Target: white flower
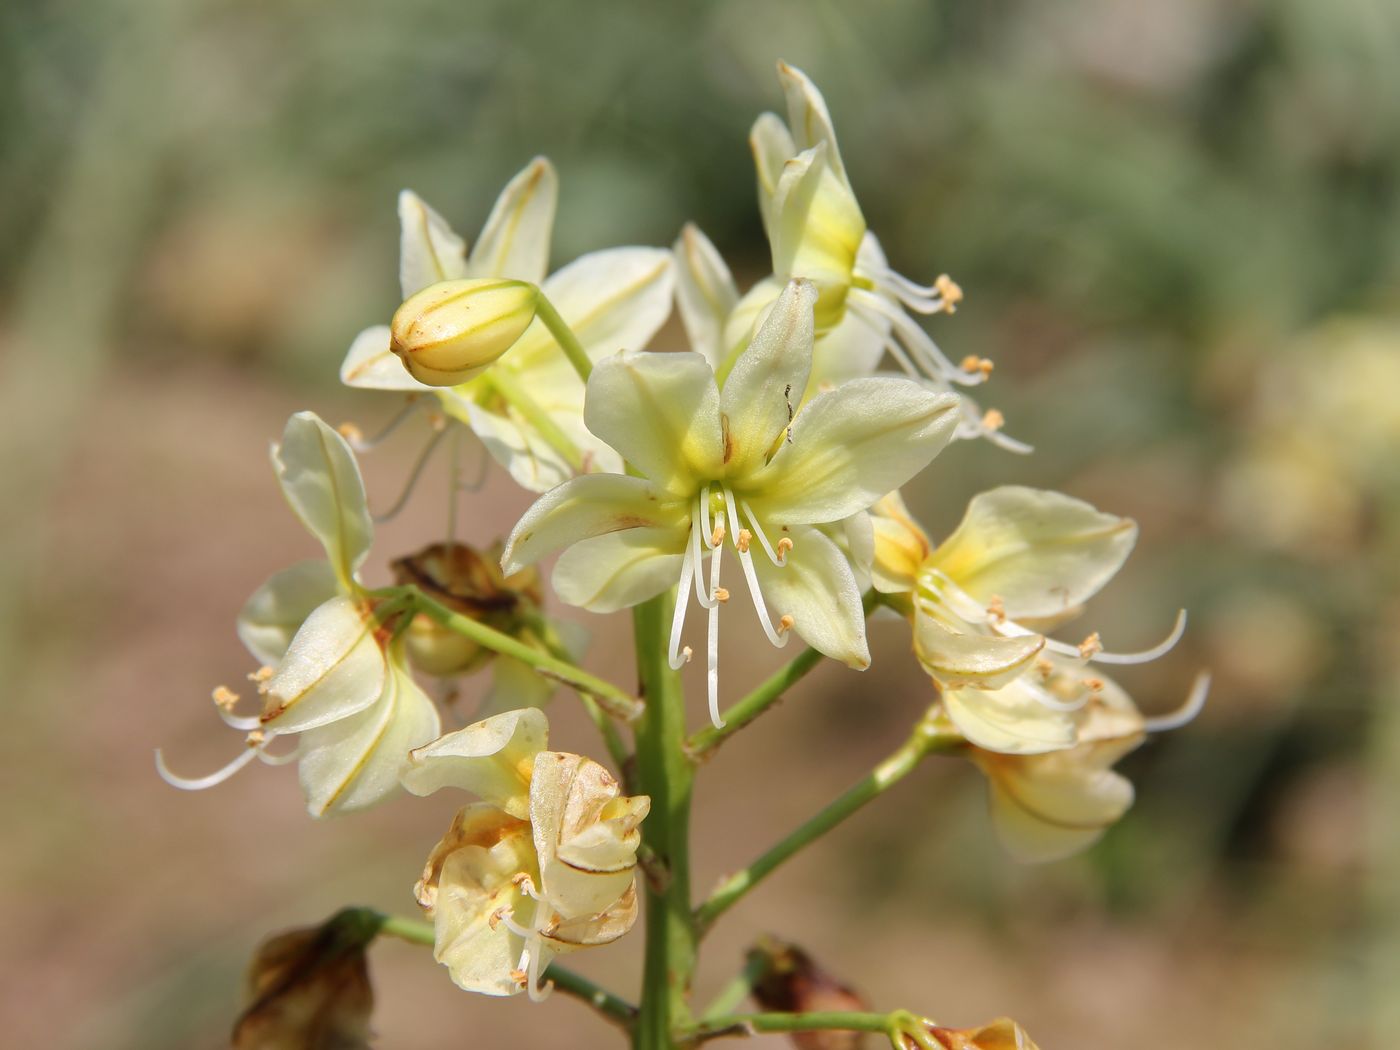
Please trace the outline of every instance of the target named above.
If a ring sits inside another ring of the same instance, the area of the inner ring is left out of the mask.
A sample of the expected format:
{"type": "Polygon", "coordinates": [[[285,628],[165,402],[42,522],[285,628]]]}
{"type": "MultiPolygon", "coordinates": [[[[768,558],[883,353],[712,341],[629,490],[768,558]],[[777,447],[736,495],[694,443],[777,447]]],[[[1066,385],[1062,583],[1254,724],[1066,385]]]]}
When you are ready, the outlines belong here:
{"type": "Polygon", "coordinates": [[[325,550],[326,562],[304,562],[276,574],[250,598],[239,617],[238,634],[253,655],[268,665],[257,677],[264,707],[256,717],[233,714],[237,696],[221,687],[214,700],[225,723],[247,734],[247,749],[222,769],[206,777],[190,779],[171,775],[157,751],[160,774],[174,786],[194,790],[218,785],[255,759],[276,764],[295,760],[310,813],[315,816],[367,807],[394,791],[408,751],[440,733],[437,709],[408,673],[401,641],[390,640],[388,630],[356,576],[371,547],[372,529],[358,465],[343,438],[311,412],[293,415],[271,456],[279,482],[292,509],[325,550]],[[275,738],[298,735],[296,748],[276,757],[266,750],[275,738]]]}
{"type": "Polygon", "coordinates": [[[430,856],[416,891],[421,906],[433,917],[436,933],[435,955],[462,989],[493,995],[511,995],[527,989],[533,999],[544,994],[539,982],[552,956],[616,940],[631,928],[638,913],[634,874],[640,825],[651,805],[647,796],[623,796],[609,771],[584,756],[546,750],[548,725],[542,711],[530,709],[501,713],[414,750],[402,779],[406,789],[423,796],[447,786],[473,792],[485,801],[464,807],[430,856]]]}
{"type": "MultiPolygon", "coordinates": [[[[869,232],[848,176],[825,101],[812,81],[798,69],[780,62],[777,70],[787,100],[788,122],[769,112],[759,116],[749,137],[758,176],[760,209],[772,252],[773,275],[759,282],[729,310],[712,362],[721,377],[789,279],[801,277],[814,281],[820,292],[816,308],[817,343],[813,369],[814,384],[838,383],[873,371],[886,350],[909,376],[920,377],[942,391],[983,382],[991,372],[991,362],[974,356],[954,365],[910,314],[952,313],[963,296],[960,288],[944,274],[926,288],[890,269],[877,239],[869,232]]],[[[995,410],[984,415],[973,401],[963,398],[957,437],[984,437],[1010,450],[1025,452],[1029,447],[1000,433],[1001,417],[995,410]]],[[[692,279],[686,270],[698,253],[682,254],[678,248],[682,289],[692,279]]]]}
{"type": "Polygon", "coordinates": [[[869,664],[857,572],[828,529],[858,550],[870,542],[863,516],[848,531],[844,522],[923,469],[950,439],[957,420],[957,398],[900,378],[864,378],[816,395],[800,409],[811,365],[815,287],[807,281],[790,284],[720,390],[708,362],[697,353],[622,353],[598,363],[589,382],[585,416],[590,429],[642,476],[603,474],[575,478],[544,494],[520,519],[508,540],[502,566],[510,573],[564,547],[552,581],[565,602],[601,612],[632,606],[678,585],[670,649],[670,663],[677,668],[689,656],[680,643],[690,592],[709,614],[709,702],[717,725],[717,610],[730,597],[720,578],[726,542],[736,558],[767,637],[780,646],[792,630],[822,653],[861,669],[869,664]]]}
{"type": "MultiPolygon", "coordinates": [[[[433,209],[408,190],[400,194],[400,280],[405,300],[434,283],[472,278],[502,278],[539,285],[594,359],[622,348],[643,348],[671,313],[672,270],[670,252],[637,246],[588,253],[546,278],[558,188],[556,172],[547,160],[538,157],[512,179],[499,197],[476,245],[468,255],[466,244],[433,209]]],[[[416,381],[392,352],[389,326],[370,327],[355,339],[341,369],[342,380],[350,386],[433,395],[448,416],[468,426],[521,486],[540,493],[583,470],[615,470],[621,467],[615,454],[589,432],[582,419],[584,385],[541,321],[537,319],[502,357],[476,377],[451,388],[429,387],[416,381]],[[578,455],[575,463],[547,425],[542,430],[540,420],[549,420],[578,455]]]]}

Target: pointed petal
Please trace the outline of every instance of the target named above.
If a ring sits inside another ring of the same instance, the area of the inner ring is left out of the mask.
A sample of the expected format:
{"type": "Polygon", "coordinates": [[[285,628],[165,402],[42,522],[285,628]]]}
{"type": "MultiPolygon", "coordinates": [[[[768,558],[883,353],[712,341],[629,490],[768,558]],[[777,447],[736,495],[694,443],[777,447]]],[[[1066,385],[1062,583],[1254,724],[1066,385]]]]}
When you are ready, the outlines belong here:
{"type": "Polygon", "coordinates": [[[915,652],[925,671],[947,688],[970,686],[986,689],[998,688],[1020,675],[1044,648],[1045,639],[1037,635],[1003,637],[987,634],[959,633],[919,610],[915,618],[915,652]]]}
{"type": "Polygon", "coordinates": [[[673,248],[676,266],[676,300],[691,349],[704,355],[712,368],[718,371],[727,355],[723,339],[725,323],[739,300],[738,291],[728,267],[711,241],[693,224],[687,223],[673,248]]]}
{"type": "Polygon", "coordinates": [[[529,812],[530,770],[535,756],[547,745],[548,721],[538,708],[524,708],[493,716],[419,747],[408,756],[408,765],[401,777],[404,788],[416,795],[428,795],[444,787],[454,787],[471,792],[515,817],[525,819],[529,812]]]}
{"type": "Polygon", "coordinates": [[[274,665],[281,661],[297,631],[316,608],[338,594],[337,578],[329,563],[323,560],[301,562],[272,576],[248,599],[238,617],[237,630],[240,639],[252,655],[264,665],[274,665]]]}
{"type": "Polygon", "coordinates": [[[798,150],[787,127],[776,114],[765,112],[756,119],[749,136],[750,148],[754,159],[757,177],[760,209],[765,231],[771,241],[773,235],[772,202],[785,164],[797,154],[798,150]]]}
{"type": "Polygon", "coordinates": [[[827,146],[823,143],[799,154],[786,164],[772,203],[774,225],[770,235],[774,273],[787,277],[805,277],[817,282],[821,296],[817,306],[817,327],[824,332],[841,320],[856,261],[866,230],[865,220],[847,184],[830,168],[827,146]]]}
{"type": "Polygon", "coordinates": [[[295,634],[283,659],[265,685],[264,710],[261,719],[265,728],[280,734],[301,732],[354,715],[373,704],[383,691],[386,668],[385,656],[374,634],[374,623],[355,600],[337,595],[314,610],[295,634]]]}
{"type": "Polygon", "coordinates": [[[818,295],[813,283],[801,279],[788,283],[747,349],[740,354],[727,378],[719,402],[724,431],[723,457],[729,476],[740,477],[760,468],[783,436],[805,392],[812,360],[813,330],[813,308],[818,295]]]}
{"type": "Polygon", "coordinates": [[[711,368],[702,355],[694,353],[663,353],[624,351],[598,362],[588,381],[584,417],[590,430],[657,486],[678,497],[693,493],[704,480],[721,475],[724,451],[720,415],[720,398],[711,368]]]}
{"type": "Polygon", "coordinates": [[[1004,486],[974,497],[959,527],[934,551],[931,562],[982,604],[999,595],[1012,618],[1052,616],[1084,603],[1118,571],[1135,543],[1138,528],[1131,520],[1099,512],[1089,504],[1058,493],[1018,486],[1004,486]]]}
{"type": "Polygon", "coordinates": [[[743,491],[755,493],[750,499],[765,523],[788,524],[834,521],[865,509],[921,471],[951,439],[958,422],[956,395],[932,393],[917,383],[901,379],[873,377],[855,380],[813,398],[797,415],[788,439],[766,466],[743,483],[743,491]]]}
{"type": "Polygon", "coordinates": [[[400,193],[398,204],[401,231],[400,240],[400,281],[403,298],[407,299],[432,284],[446,280],[454,280],[466,276],[465,244],[444,219],[412,191],[405,190],[400,193]]]}
{"type": "Polygon", "coordinates": [[[864,669],[870,662],[861,597],[849,563],[833,542],[816,529],[793,527],[779,533],[795,542],[782,567],[776,566],[766,557],[754,557],[754,564],[768,609],[775,623],[785,614],[794,617],[793,631],[813,648],[856,669],[864,669]]]}
{"type": "Polygon", "coordinates": [[[389,327],[380,325],[365,329],[354,340],[341,367],[340,378],[344,384],[355,388],[415,392],[434,390],[415,379],[405,368],[401,359],[390,350],[391,336],[389,327]]]}
{"type": "Polygon", "coordinates": [[[575,478],[558,486],[542,496],[528,509],[516,525],[507,541],[502,560],[503,571],[510,575],[556,551],[590,537],[641,527],[663,527],[683,530],[689,527],[689,507],[666,499],[662,492],[643,479],[614,474],[596,474],[575,478]]]}
{"type": "Polygon", "coordinates": [[[1002,754],[1025,755],[1061,750],[1073,746],[1075,739],[1075,725],[1071,714],[1045,707],[1018,679],[999,689],[948,689],[943,692],[944,707],[951,720],[970,743],[985,750],[1002,754]]]}
{"type": "Polygon", "coordinates": [[[509,182],[495,203],[468,263],[468,275],[479,277],[503,277],[539,284],[546,275],[558,194],[558,177],[551,163],[545,157],[537,157],[509,182]]]}
{"type": "MultiPolygon", "coordinates": [[[[594,362],[621,349],[643,350],[671,313],[675,272],[669,250],[642,247],[621,247],[586,254],[544,280],[543,292],[577,336],[594,362]]],[[[537,321],[500,361],[520,374],[522,380],[533,386],[535,372],[573,372],[542,322],[537,321]]]]}
{"type": "Polygon", "coordinates": [[[568,548],[557,562],[552,579],[556,594],[565,603],[599,613],[608,613],[631,607],[656,596],[675,584],[680,575],[685,545],[685,533],[672,528],[635,528],[582,540],[568,548]]]}
{"type": "Polygon", "coordinates": [[[382,695],[371,707],[354,716],[307,731],[298,743],[302,753],[297,771],[312,817],[367,808],[396,791],[410,751],[439,735],[441,724],[435,705],[406,671],[391,663],[382,695]]]}
{"type": "Polygon", "coordinates": [[[871,513],[874,529],[874,558],[872,572],[875,588],[883,593],[911,592],[917,587],[917,576],[931,548],[928,537],[909,512],[897,490],[885,496],[872,507],[871,513]]]}
{"type": "Polygon", "coordinates": [[[373,532],[360,471],[349,446],[341,436],[312,412],[298,412],[288,420],[281,443],[272,449],[273,466],[286,499],[303,524],[321,542],[344,590],[354,590],[354,575],[368,554],[373,532]]]}
{"type": "Polygon", "coordinates": [[[780,61],[778,65],[779,79],[785,94],[789,116],[788,124],[798,150],[804,150],[825,142],[829,150],[829,162],[844,181],[846,176],[839,152],[835,132],[827,106],[821,93],[807,75],[799,69],[780,61]]]}
{"type": "Polygon", "coordinates": [[[530,491],[540,493],[545,492],[572,477],[573,473],[567,462],[523,419],[490,411],[467,401],[463,406],[469,426],[482,442],[494,460],[508,471],[517,484],[530,491]]]}
{"type": "MultiPolygon", "coordinates": [[[[839,385],[851,379],[875,373],[885,353],[891,324],[887,319],[872,312],[857,313],[847,310],[838,323],[818,337],[814,348],[812,372],[809,381],[809,392],[828,384],[839,385]]],[[[861,274],[883,271],[886,267],[884,255],[873,233],[867,232],[862,240],[856,263],[856,273],[861,274]]]]}

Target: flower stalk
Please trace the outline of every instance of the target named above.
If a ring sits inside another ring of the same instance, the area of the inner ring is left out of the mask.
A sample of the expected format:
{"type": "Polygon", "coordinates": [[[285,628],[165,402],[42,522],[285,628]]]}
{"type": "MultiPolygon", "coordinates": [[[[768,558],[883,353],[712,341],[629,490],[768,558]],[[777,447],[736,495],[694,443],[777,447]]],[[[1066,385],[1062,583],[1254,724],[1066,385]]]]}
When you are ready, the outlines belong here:
{"type": "Polygon", "coordinates": [[[549,300],[541,293],[536,308],[536,315],[547,328],[581,379],[586,383],[592,370],[592,362],[578,337],[549,300]]]}

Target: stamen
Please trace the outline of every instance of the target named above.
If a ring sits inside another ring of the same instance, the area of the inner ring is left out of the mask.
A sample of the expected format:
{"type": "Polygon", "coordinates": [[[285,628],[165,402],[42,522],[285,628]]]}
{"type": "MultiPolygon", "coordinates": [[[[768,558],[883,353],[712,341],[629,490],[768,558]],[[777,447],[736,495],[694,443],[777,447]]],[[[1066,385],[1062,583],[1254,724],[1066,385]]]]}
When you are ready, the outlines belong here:
{"type": "Polygon", "coordinates": [[[1007,617],[1002,597],[994,594],[991,598],[986,610],[988,617],[998,624],[1006,623],[1007,617]]]}
{"type": "Polygon", "coordinates": [[[220,684],[211,692],[212,699],[216,706],[225,711],[232,711],[241,697],[226,686],[220,684]]]}
{"type": "Polygon", "coordinates": [[[220,685],[213,690],[212,698],[221,719],[230,727],[246,732],[258,729],[261,724],[260,718],[256,716],[236,716],[233,710],[241,698],[226,686],[220,685]]]}
{"type": "Polygon", "coordinates": [[[336,429],[355,452],[368,452],[382,443],[423,404],[418,395],[412,393],[405,404],[373,438],[365,439],[360,428],[353,423],[343,423],[336,429]]]}
{"type": "Polygon", "coordinates": [[[423,473],[426,466],[445,433],[445,426],[435,426],[431,437],[418,456],[398,497],[386,511],[371,514],[371,520],[376,524],[381,524],[395,518],[406,505],[423,473]]]}
{"type": "Polygon", "coordinates": [[[1184,634],[1187,618],[1187,611],[1183,609],[1178,612],[1176,621],[1170,634],[1159,644],[1146,650],[1130,653],[1115,653],[1103,651],[1097,653],[1090,658],[1093,662],[1122,665],[1129,665],[1149,662],[1158,659],[1174,648],[1184,634]]]}
{"type": "Polygon", "coordinates": [[[702,526],[702,535],[706,537],[707,546],[713,550],[720,542],[714,539],[714,528],[719,522],[711,517],[710,511],[711,493],[711,483],[707,482],[701,492],[698,502],[700,509],[700,522],[702,526]]]}
{"type": "Polygon", "coordinates": [[[275,668],[264,665],[254,672],[250,673],[247,677],[249,681],[260,685],[268,681],[275,673],[275,668]]]}
{"type": "Polygon", "coordinates": [[[787,554],[791,552],[795,546],[794,541],[789,537],[785,536],[779,539],[776,548],[777,559],[779,565],[784,564],[787,554]]]}
{"type": "Polygon", "coordinates": [[[216,786],[226,781],[258,757],[258,751],[253,748],[246,748],[237,757],[220,769],[206,776],[195,778],[185,778],[171,772],[165,762],[161,748],[155,751],[155,761],[158,774],[165,782],[178,789],[192,791],[202,790],[216,786]]]}
{"type": "Polygon", "coordinates": [[[1103,651],[1103,647],[1101,642],[1099,633],[1097,631],[1092,633],[1082,642],[1078,646],[1080,657],[1085,660],[1090,660],[1097,654],[1103,651]]]}
{"type": "Polygon", "coordinates": [[[868,311],[873,311],[889,321],[896,336],[909,353],[919,361],[925,374],[932,379],[964,385],[975,385],[984,381],[985,376],[978,372],[970,372],[960,369],[950,361],[924,329],[899,307],[880,296],[863,289],[852,289],[847,300],[859,310],[863,307],[868,311]]]}
{"type": "Polygon", "coordinates": [[[725,536],[725,529],[723,524],[716,524],[711,534],[709,545],[712,549],[717,548],[722,543],[725,536]]]}
{"type": "Polygon", "coordinates": [[[1208,672],[1201,672],[1195,680],[1186,700],[1177,711],[1165,715],[1144,719],[1144,728],[1149,732],[1160,732],[1176,729],[1189,723],[1200,713],[1207,699],[1212,678],[1208,672]]]}
{"type": "Polygon", "coordinates": [[[1053,695],[1048,686],[1028,678],[1023,678],[1021,683],[1041,705],[1055,711],[1062,712],[1073,712],[1082,709],[1088,702],[1092,695],[1089,691],[1082,692],[1072,700],[1064,701],[1053,695]]]}
{"type": "Polygon", "coordinates": [[[944,299],[946,304],[945,309],[950,314],[955,312],[957,304],[961,302],[964,297],[962,288],[946,274],[941,274],[935,279],[934,288],[940,296],[944,299]]]}
{"type": "Polygon", "coordinates": [[[690,537],[690,557],[693,563],[693,575],[694,589],[697,600],[702,607],[709,609],[716,604],[710,594],[706,593],[700,571],[702,563],[701,540],[703,525],[700,505],[698,501],[692,509],[692,525],[690,537]]]}
{"type": "Polygon", "coordinates": [[[782,558],[775,552],[751,507],[746,500],[740,499],[739,505],[748,524],[773,564],[779,566],[783,564],[782,558]]]}
{"type": "Polygon", "coordinates": [[[679,581],[668,650],[668,663],[672,670],[679,670],[684,663],[688,662],[690,651],[688,646],[682,652],[680,642],[687,610],[690,600],[690,591],[695,570],[695,563],[689,549],[683,559],[681,574],[679,581]]]}
{"type": "MultiPolygon", "coordinates": [[[[724,728],[725,724],[719,713],[718,694],[718,646],[719,624],[719,604],[718,600],[710,605],[708,617],[707,689],[710,718],[715,728],[724,728]]],[[[723,547],[716,547],[711,555],[710,574],[711,593],[717,593],[719,589],[720,566],[723,547]]]]}
{"type": "Polygon", "coordinates": [[[714,597],[717,602],[722,603],[727,603],[730,597],[728,589],[721,586],[714,591],[714,597]]]}
{"type": "Polygon", "coordinates": [[[999,409],[993,408],[986,410],[981,419],[981,425],[985,430],[994,432],[999,430],[1005,425],[1005,418],[1003,413],[999,409]]]}
{"type": "Polygon", "coordinates": [[[778,631],[780,635],[785,637],[788,632],[792,630],[795,624],[795,618],[790,614],[783,614],[779,620],[778,631]]]}
{"type": "MultiPolygon", "coordinates": [[[[737,534],[738,538],[735,544],[754,607],[767,637],[774,646],[783,647],[788,642],[782,630],[774,630],[758,579],[749,548],[748,538],[752,534],[746,529],[738,529],[737,534]]],[[[725,485],[726,512],[727,520],[732,527],[738,524],[738,512],[732,491],[725,485]]],[[[791,616],[783,618],[791,622],[791,616]]]]}

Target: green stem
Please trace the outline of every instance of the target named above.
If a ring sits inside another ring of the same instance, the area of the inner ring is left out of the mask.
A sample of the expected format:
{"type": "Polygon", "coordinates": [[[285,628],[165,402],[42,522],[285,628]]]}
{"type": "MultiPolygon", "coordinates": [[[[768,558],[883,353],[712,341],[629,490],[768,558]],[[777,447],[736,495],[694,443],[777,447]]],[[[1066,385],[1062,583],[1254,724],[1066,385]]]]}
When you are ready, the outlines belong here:
{"type": "Polygon", "coordinates": [[[637,720],[642,714],[642,702],[618,687],[579,668],[570,661],[551,655],[478,621],[454,611],[413,586],[386,588],[372,592],[376,596],[407,596],[415,610],[428,616],[439,624],[492,650],[523,662],[545,676],[554,678],[591,697],[612,717],[628,722],[637,720]]]}
{"type": "Polygon", "coordinates": [[[484,381],[526,420],[568,464],[575,473],[584,473],[585,460],[582,452],[577,445],[557,424],[551,414],[536,402],[508,367],[498,366],[483,374],[484,381]]]}
{"type": "Polygon", "coordinates": [[[723,728],[708,726],[692,735],[686,742],[686,752],[697,762],[704,760],[725,741],[754,720],[782,697],[786,691],[817,666],[824,656],[816,650],[809,647],[747,695],[722,713],[723,728]]]}
{"type": "Polygon", "coordinates": [[[947,731],[935,723],[925,720],[920,723],[903,745],[884,760],[869,774],[746,867],[728,878],[697,910],[695,916],[697,928],[702,936],[718,917],[787,860],[826,833],[909,774],[928,754],[960,744],[962,737],[947,731]]]}
{"type": "MultiPolygon", "coordinates": [[[[550,964],[543,977],[561,992],[583,1000],[610,1019],[629,1028],[635,1020],[638,1012],[636,1007],[585,978],[556,964],[550,964]]],[[[435,930],[431,924],[423,921],[378,913],[370,909],[355,909],[378,921],[378,933],[382,936],[393,936],[412,943],[432,947],[435,943],[435,930]]]]}
{"type": "Polygon", "coordinates": [[[684,696],[678,676],[666,659],[671,613],[671,597],[665,594],[633,609],[636,655],[645,709],[635,728],[637,747],[637,777],[639,789],[651,796],[651,812],[642,826],[643,841],[662,869],[658,877],[646,879],[646,939],[642,998],[633,1043],[635,1050],[671,1050],[675,1045],[674,1031],[690,1023],[688,996],[696,956],[696,935],[690,904],[689,824],[693,768],[684,753],[685,729],[684,696]]]}
{"type": "Polygon", "coordinates": [[[913,1016],[903,1011],[886,1014],[879,1013],[831,1011],[827,1012],[739,1014],[705,1020],[689,1029],[684,1035],[692,1044],[712,1039],[768,1033],[824,1031],[848,1031],[886,1034],[893,1041],[896,1036],[906,1034],[911,1022],[919,1023],[913,1016]]]}
{"type": "Polygon", "coordinates": [[[733,978],[715,997],[704,1010],[700,1018],[701,1022],[708,1022],[729,1014],[747,998],[751,995],[755,986],[769,971],[769,958],[757,952],[750,952],[742,971],[733,978]]]}
{"type": "Polygon", "coordinates": [[[592,363],[585,349],[573,331],[554,307],[541,290],[537,306],[537,316],[550,332],[581,379],[586,383],[591,372],[592,363]]]}

